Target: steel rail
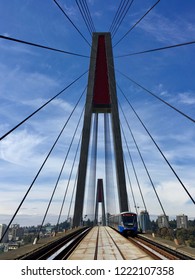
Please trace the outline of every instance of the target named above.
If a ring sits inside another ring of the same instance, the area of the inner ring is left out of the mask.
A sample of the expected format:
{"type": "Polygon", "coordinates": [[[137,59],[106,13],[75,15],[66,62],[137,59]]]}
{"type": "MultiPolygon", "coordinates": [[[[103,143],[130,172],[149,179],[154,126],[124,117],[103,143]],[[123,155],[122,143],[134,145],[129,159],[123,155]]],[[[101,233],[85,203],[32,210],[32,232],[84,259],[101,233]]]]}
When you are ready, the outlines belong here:
{"type": "Polygon", "coordinates": [[[49,259],[49,257],[56,253],[61,248],[67,244],[72,240],[74,239],[82,233],[87,231],[88,233],[91,228],[85,227],[86,228],[81,228],[64,236],[64,237],[58,239],[46,245],[44,245],[40,248],[36,249],[33,251],[25,254],[17,258],[17,259],[24,260],[44,260],[49,259]]]}
{"type": "Polygon", "coordinates": [[[176,250],[175,249],[162,244],[154,241],[147,238],[142,235],[138,235],[136,239],[134,239],[138,241],[143,244],[144,244],[149,247],[154,249],[156,251],[163,255],[168,259],[177,260],[193,260],[195,259],[191,256],[180,251],[176,250]]]}
{"type": "Polygon", "coordinates": [[[46,259],[49,260],[66,260],[75,249],[77,246],[81,241],[89,232],[91,229],[92,228],[88,228],[78,234],[72,238],[63,246],[57,251],[48,258],[46,259]]]}
{"type": "Polygon", "coordinates": [[[120,254],[123,259],[123,260],[127,260],[126,259],[124,255],[117,244],[114,239],[106,228],[105,229],[106,231],[109,236],[113,242],[120,254]]]}

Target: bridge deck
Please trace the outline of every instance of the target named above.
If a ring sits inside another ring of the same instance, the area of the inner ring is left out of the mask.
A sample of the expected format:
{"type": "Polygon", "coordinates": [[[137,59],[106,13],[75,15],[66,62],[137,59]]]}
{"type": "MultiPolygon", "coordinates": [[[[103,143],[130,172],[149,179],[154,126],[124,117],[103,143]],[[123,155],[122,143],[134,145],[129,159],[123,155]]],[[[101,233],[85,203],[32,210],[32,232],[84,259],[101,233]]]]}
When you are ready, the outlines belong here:
{"type": "Polygon", "coordinates": [[[126,259],[137,260],[141,259],[149,260],[153,259],[143,251],[137,247],[128,240],[112,229],[108,227],[104,227],[100,226],[101,227],[94,227],[89,233],[81,242],[77,247],[73,253],[69,256],[68,260],[95,260],[93,259],[102,260],[121,260],[126,259]]]}

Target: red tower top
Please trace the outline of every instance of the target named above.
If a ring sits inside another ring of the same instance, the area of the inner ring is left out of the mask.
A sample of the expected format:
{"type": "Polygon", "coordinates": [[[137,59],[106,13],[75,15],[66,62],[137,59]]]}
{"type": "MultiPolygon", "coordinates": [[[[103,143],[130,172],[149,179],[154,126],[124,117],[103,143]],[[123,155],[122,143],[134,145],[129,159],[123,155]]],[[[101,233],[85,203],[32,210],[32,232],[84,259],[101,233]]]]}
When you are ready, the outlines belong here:
{"type": "Polygon", "coordinates": [[[104,111],[108,112],[110,108],[110,95],[109,91],[108,74],[107,59],[105,41],[105,35],[99,35],[98,38],[97,52],[96,61],[96,68],[95,73],[94,88],[93,103],[93,107],[95,111],[100,112],[104,111]]]}

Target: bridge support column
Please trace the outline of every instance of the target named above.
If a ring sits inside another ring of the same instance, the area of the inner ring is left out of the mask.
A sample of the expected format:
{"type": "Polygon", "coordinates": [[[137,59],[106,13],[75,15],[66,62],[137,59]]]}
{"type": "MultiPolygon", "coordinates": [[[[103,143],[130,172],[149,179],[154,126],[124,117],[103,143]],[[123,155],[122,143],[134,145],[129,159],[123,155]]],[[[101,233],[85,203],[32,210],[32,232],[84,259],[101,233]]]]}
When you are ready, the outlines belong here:
{"type": "Polygon", "coordinates": [[[96,199],[95,216],[95,225],[99,224],[98,223],[98,217],[99,203],[103,204],[102,205],[102,225],[104,226],[106,225],[106,221],[105,206],[104,192],[103,183],[103,179],[98,179],[97,182],[97,188],[96,199]]]}
{"type": "Polygon", "coordinates": [[[83,208],[87,167],[89,144],[90,139],[91,121],[92,113],[111,113],[112,127],[115,155],[117,182],[119,201],[119,207],[121,212],[128,211],[128,201],[127,196],[125,175],[123,157],[122,145],[120,127],[117,98],[116,93],[116,87],[114,69],[113,57],[111,41],[111,33],[93,33],[93,38],[91,51],[90,70],[89,68],[88,84],[85,109],[83,131],[78,175],[76,196],[73,221],[73,226],[79,226],[81,223],[83,215],[83,208]]]}

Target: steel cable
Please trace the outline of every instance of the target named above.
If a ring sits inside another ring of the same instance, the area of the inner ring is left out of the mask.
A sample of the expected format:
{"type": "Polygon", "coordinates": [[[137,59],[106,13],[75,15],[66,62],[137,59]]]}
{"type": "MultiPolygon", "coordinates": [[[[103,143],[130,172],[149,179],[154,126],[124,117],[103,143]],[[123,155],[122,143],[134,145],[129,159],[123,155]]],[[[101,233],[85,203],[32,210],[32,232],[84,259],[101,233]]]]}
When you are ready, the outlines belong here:
{"type": "Polygon", "coordinates": [[[169,162],[160,148],[156,142],[147,128],[135,110],[130,102],[127,98],[126,96],[120,87],[118,86],[119,89],[122,94],[127,102],[142,125],[151,139],[152,141],[155,145],[158,150],[168,165],[179,182],[189,197],[191,201],[195,204],[195,201],[189,192],[184,184],[181,180],[172,166],[169,162]]]}
{"type": "Polygon", "coordinates": [[[126,5],[123,10],[121,15],[120,16],[117,21],[116,26],[114,30],[112,36],[112,40],[116,34],[116,33],[120,27],[124,19],[132,4],[134,0],[131,0],[131,2],[128,0],[128,3],[127,1],[126,5]]]}
{"type": "MultiPolygon", "coordinates": [[[[133,133],[126,116],[123,109],[122,108],[121,104],[119,103],[120,108],[127,125],[128,128],[130,132],[132,138],[134,142],[134,143],[139,155],[145,170],[150,182],[155,194],[160,206],[163,213],[167,222],[168,225],[169,223],[169,222],[167,218],[167,216],[161,201],[154,184],[150,174],[147,167],[140,150],[139,148],[136,140],[133,133]]],[[[136,211],[137,209],[135,205],[136,211]]]]}
{"type": "Polygon", "coordinates": [[[54,48],[38,44],[31,42],[26,41],[15,38],[10,37],[2,35],[0,35],[0,38],[3,39],[15,42],[24,44],[36,47],[45,49],[53,51],[58,52],[69,55],[78,56],[80,57],[91,58],[88,56],[80,54],[67,51],[54,48]]]}
{"type": "Polygon", "coordinates": [[[82,94],[77,102],[68,118],[65,123],[58,136],[55,141],[46,157],[38,171],[32,182],[22,199],[18,207],[12,217],[7,227],[0,240],[0,244],[1,243],[10,226],[15,218],[18,212],[23,204],[25,200],[32,188],[37,179],[46,163],[51,154],[60,138],[64,130],[72,116],[81,99],[83,94],[82,94]]]}
{"type": "Polygon", "coordinates": [[[70,87],[82,77],[88,72],[88,70],[86,71],[72,82],[62,90],[49,100],[36,110],[32,113],[19,123],[10,130],[4,134],[4,135],[0,137],[0,141],[4,139],[6,137],[16,129],[26,122],[28,120],[34,115],[37,113],[52,101],[55,99],[70,87]]]}
{"type": "Polygon", "coordinates": [[[113,46],[113,48],[119,44],[134,28],[139,24],[148,13],[152,11],[157,4],[159,4],[160,0],[159,0],[143,15],[127,32],[122,36],[123,37],[119,39],[113,46]]]}
{"type": "Polygon", "coordinates": [[[81,36],[90,47],[91,47],[91,45],[81,32],[79,29],[74,23],[63,9],[56,0],[53,0],[54,2],[58,7],[64,15],[74,27],[81,36]]]}
{"type": "Polygon", "coordinates": [[[115,56],[115,58],[120,58],[124,57],[137,55],[142,54],[149,53],[153,52],[160,51],[173,48],[184,46],[188,45],[195,44],[195,41],[191,41],[189,42],[181,43],[173,45],[163,47],[152,49],[147,50],[143,51],[135,52],[127,54],[115,56]]]}
{"type": "Polygon", "coordinates": [[[121,72],[122,71],[117,70],[116,71],[129,80],[144,90],[144,92],[146,92],[153,96],[154,97],[168,106],[173,109],[180,114],[186,118],[194,123],[195,121],[195,119],[194,119],[181,111],[166,101],[155,94],[138,83],[126,75],[121,72]]]}
{"type": "MultiPolygon", "coordinates": [[[[57,188],[63,171],[69,154],[76,134],[82,117],[84,111],[84,107],[83,109],[80,116],[76,127],[71,140],[68,150],[67,150],[65,158],[61,167],[60,172],[57,178],[56,183],[55,185],[50,199],[42,221],[42,223],[39,230],[38,235],[37,237],[39,238],[40,233],[42,229],[44,223],[50,207],[52,201],[57,188]]],[[[86,90],[86,88],[85,88],[82,94],[83,95],[86,90]]]]}
{"type": "Polygon", "coordinates": [[[89,9],[86,1],[83,1],[79,0],[81,1],[76,0],[76,3],[78,7],[83,19],[90,34],[91,36],[94,31],[95,33],[95,29],[94,25],[89,9]]]}
{"type": "Polygon", "coordinates": [[[63,207],[64,209],[64,205],[66,197],[70,183],[70,182],[74,168],[78,152],[79,147],[81,142],[81,135],[76,149],[75,154],[72,165],[68,180],[68,181],[65,191],[62,203],[59,214],[57,222],[57,229],[59,229],[59,223],[61,218],[63,207]]]}
{"type": "Polygon", "coordinates": [[[131,163],[133,169],[137,184],[141,197],[145,210],[147,211],[147,209],[143,194],[140,184],[137,173],[135,167],[132,157],[132,156],[129,149],[127,141],[122,124],[121,125],[121,129],[123,134],[123,138],[124,138],[127,149],[131,163]]]}

